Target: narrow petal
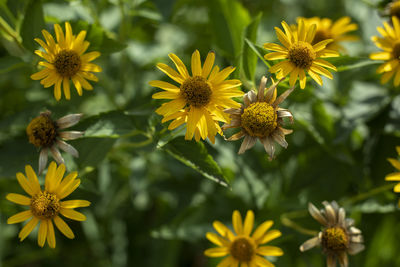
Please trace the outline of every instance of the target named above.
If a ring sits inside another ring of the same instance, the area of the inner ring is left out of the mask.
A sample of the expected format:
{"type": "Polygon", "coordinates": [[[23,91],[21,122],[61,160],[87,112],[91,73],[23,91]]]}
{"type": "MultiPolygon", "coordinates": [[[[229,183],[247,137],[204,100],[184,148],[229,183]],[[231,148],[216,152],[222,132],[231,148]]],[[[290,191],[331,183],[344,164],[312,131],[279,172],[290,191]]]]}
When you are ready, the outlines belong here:
{"type": "Polygon", "coordinates": [[[172,79],[181,84],[184,82],[184,78],[178,73],[170,67],[167,65],[162,63],[158,63],[157,66],[158,70],[159,69],[166,74],[172,79]]]}
{"type": "Polygon", "coordinates": [[[257,253],[262,255],[265,256],[282,256],[284,254],[282,250],[278,247],[272,246],[262,246],[257,249],[257,253]]]}
{"type": "Polygon", "coordinates": [[[39,155],[39,167],[38,174],[41,175],[47,164],[48,158],[48,148],[42,148],[39,155]]]}
{"type": "Polygon", "coordinates": [[[30,165],[26,165],[25,167],[25,171],[29,182],[34,194],[36,194],[40,192],[41,191],[38,179],[35,172],[34,171],[30,165]]]}
{"type": "Polygon", "coordinates": [[[56,83],[55,82],[54,91],[54,96],[57,101],[59,101],[61,98],[61,85],[63,80],[62,79],[58,79],[56,83]]]}
{"type": "Polygon", "coordinates": [[[198,50],[194,50],[196,51],[192,54],[191,63],[192,76],[201,76],[202,74],[201,62],[200,58],[200,54],[198,50]]]}
{"type": "Polygon", "coordinates": [[[38,235],[38,245],[41,247],[43,247],[46,240],[47,236],[48,225],[47,220],[41,220],[40,223],[38,235]]]}
{"type": "Polygon", "coordinates": [[[252,236],[253,239],[256,240],[257,243],[259,243],[258,241],[264,236],[265,232],[267,232],[273,224],[273,221],[271,220],[269,220],[262,223],[262,224],[257,227],[252,236]]]}
{"type": "Polygon", "coordinates": [[[65,140],[74,140],[83,136],[84,134],[84,132],[78,131],[64,131],[59,133],[59,137],[65,140]]]}
{"type": "Polygon", "coordinates": [[[212,52],[209,52],[203,66],[202,73],[202,75],[206,80],[209,75],[211,71],[214,64],[215,58],[215,53],[211,51],[212,52]]]}
{"type": "Polygon", "coordinates": [[[61,140],[57,140],[57,146],[62,150],[68,153],[77,158],[79,157],[79,152],[72,146],[61,140]]]}
{"type": "Polygon", "coordinates": [[[207,249],[204,253],[206,256],[211,257],[221,257],[225,256],[229,254],[229,248],[227,247],[219,247],[217,248],[213,248],[207,249]]]}
{"type": "Polygon", "coordinates": [[[53,161],[52,161],[49,166],[47,172],[45,179],[45,190],[48,191],[51,183],[54,178],[57,167],[56,163],[53,161]]]}
{"type": "Polygon", "coordinates": [[[71,209],[81,207],[85,207],[90,206],[91,203],[89,201],[85,200],[69,200],[67,201],[62,201],[61,203],[61,207],[63,208],[67,208],[71,209]]]}
{"type": "Polygon", "coordinates": [[[149,84],[150,86],[160,88],[169,91],[176,91],[180,88],[170,83],[162,81],[156,80],[152,80],[154,81],[150,81],[149,84]]]}
{"type": "Polygon", "coordinates": [[[186,67],[183,63],[179,57],[172,53],[171,53],[168,55],[170,58],[174,63],[177,69],[181,75],[182,78],[185,79],[189,78],[189,74],[186,67]]]}
{"type": "Polygon", "coordinates": [[[308,209],[311,216],[321,224],[325,226],[326,226],[328,222],[327,221],[326,219],[316,207],[311,203],[308,204],[308,209]]]}
{"type": "Polygon", "coordinates": [[[257,140],[257,138],[253,136],[247,135],[246,135],[242,143],[238,152],[238,154],[242,154],[247,150],[253,147],[257,140]]]}
{"type": "Polygon", "coordinates": [[[243,229],[241,213],[240,215],[239,211],[235,210],[233,213],[232,217],[232,221],[234,229],[237,235],[242,235],[243,233],[243,229]]]}
{"type": "Polygon", "coordinates": [[[268,231],[262,238],[261,240],[260,238],[259,244],[264,244],[268,242],[281,236],[281,232],[278,230],[270,230],[272,231],[268,231]]]}
{"type": "Polygon", "coordinates": [[[61,129],[68,128],[78,123],[81,118],[84,115],[81,113],[79,114],[70,114],[63,117],[62,117],[56,121],[58,128],[61,129]]]}
{"type": "Polygon", "coordinates": [[[54,222],[56,226],[60,231],[63,234],[68,238],[71,239],[75,238],[74,237],[73,231],[70,228],[61,217],[57,216],[54,218],[54,222]]]}
{"type": "Polygon", "coordinates": [[[254,225],[254,212],[251,210],[249,210],[245,218],[243,229],[243,234],[247,236],[250,236],[251,233],[254,225]]]}
{"type": "Polygon", "coordinates": [[[53,157],[59,165],[60,164],[64,163],[64,160],[60,152],[55,144],[50,148],[50,152],[51,151],[53,157]]]}
{"type": "Polygon", "coordinates": [[[206,238],[213,243],[218,246],[222,247],[226,246],[225,247],[229,246],[229,241],[225,239],[214,233],[208,232],[206,234],[206,238]]]}
{"type": "Polygon", "coordinates": [[[86,216],[81,213],[76,211],[72,209],[61,208],[60,211],[61,214],[65,217],[73,220],[80,221],[84,221],[86,220],[86,216]]]}
{"type": "Polygon", "coordinates": [[[80,184],[80,179],[78,179],[76,180],[70,181],[72,182],[64,187],[63,187],[60,185],[58,193],[59,199],[62,199],[66,197],[72,193],[80,184]]]}
{"type": "Polygon", "coordinates": [[[26,178],[22,173],[18,172],[16,175],[18,181],[20,185],[24,190],[27,193],[32,196],[36,193],[35,192],[32,188],[31,185],[26,178]]]}
{"type": "Polygon", "coordinates": [[[25,196],[20,194],[10,193],[6,195],[6,199],[14,203],[22,205],[29,206],[31,202],[31,198],[29,198],[25,196]]]}
{"type": "Polygon", "coordinates": [[[228,238],[226,239],[232,240],[234,236],[233,232],[227,227],[222,223],[218,221],[214,221],[213,224],[214,229],[223,237],[228,238]]]}
{"type": "Polygon", "coordinates": [[[99,57],[100,56],[100,52],[94,51],[92,52],[90,52],[85,54],[81,56],[81,60],[87,62],[89,62],[99,57]]]}
{"type": "Polygon", "coordinates": [[[312,248],[320,244],[321,242],[318,236],[316,237],[314,237],[310,239],[303,243],[300,247],[300,251],[303,252],[312,248]]]}
{"type": "Polygon", "coordinates": [[[7,220],[7,224],[13,224],[22,222],[27,220],[33,216],[30,210],[25,210],[27,211],[20,212],[12,216],[7,220]]]}
{"type": "Polygon", "coordinates": [[[35,217],[32,217],[32,218],[21,230],[18,235],[20,239],[20,241],[23,241],[32,231],[35,228],[39,221],[39,219],[35,217]]]}
{"type": "Polygon", "coordinates": [[[274,267],[276,266],[264,258],[257,255],[255,255],[253,259],[253,260],[257,266],[270,267],[274,267]]]}
{"type": "Polygon", "coordinates": [[[53,224],[51,220],[49,220],[48,223],[47,240],[47,244],[48,242],[49,247],[54,249],[56,245],[55,235],[54,230],[53,224]]]}

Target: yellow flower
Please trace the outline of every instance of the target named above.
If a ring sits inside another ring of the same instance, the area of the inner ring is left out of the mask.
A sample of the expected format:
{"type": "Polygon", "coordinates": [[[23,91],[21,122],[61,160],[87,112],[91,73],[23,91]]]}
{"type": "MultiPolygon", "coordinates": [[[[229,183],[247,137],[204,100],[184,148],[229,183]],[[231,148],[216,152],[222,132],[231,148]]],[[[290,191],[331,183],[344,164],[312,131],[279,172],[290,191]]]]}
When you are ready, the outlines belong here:
{"type": "Polygon", "coordinates": [[[380,27],[377,27],[378,32],[382,35],[382,37],[374,36],[371,38],[374,43],[378,47],[384,51],[369,54],[371,60],[382,60],[387,61],[379,66],[377,70],[379,74],[383,73],[381,80],[381,84],[388,82],[394,75],[394,85],[396,86],[400,85],[400,23],[398,18],[393,16],[392,18],[393,28],[388,22],[384,22],[384,28],[380,27]]]}
{"type": "Polygon", "coordinates": [[[397,16],[395,17],[400,18],[400,2],[399,0],[395,0],[387,4],[386,8],[385,6],[384,14],[386,15],[393,16],[397,16]]]}
{"type": "Polygon", "coordinates": [[[243,98],[244,102],[240,109],[231,108],[224,111],[230,115],[232,120],[230,124],[226,124],[222,126],[223,130],[230,128],[241,128],[241,130],[226,140],[230,141],[234,141],[244,137],[244,139],[238,153],[241,154],[253,147],[257,140],[260,140],[271,159],[274,157],[275,150],[274,141],[287,149],[288,144],[285,139],[285,135],[289,134],[293,131],[282,127],[284,117],[289,118],[292,122],[293,118],[292,114],[289,110],[280,108],[278,105],[284,101],[288,95],[292,92],[294,88],[287,90],[278,97],[276,88],[280,81],[273,83],[265,92],[267,80],[266,76],[262,78],[259,89],[257,93],[252,90],[245,94],[243,98]]]}
{"type": "Polygon", "coordinates": [[[99,52],[95,51],[84,54],[88,48],[90,43],[84,40],[86,35],[86,31],[82,31],[76,36],[72,34],[71,25],[65,21],[65,35],[60,25],[54,24],[57,44],[50,33],[43,29],[42,32],[46,42],[36,37],[35,41],[40,44],[45,51],[36,50],[35,53],[46,60],[38,62],[44,69],[30,76],[34,80],[41,80],[41,84],[46,88],[54,85],[54,96],[58,102],[61,98],[61,88],[62,86],[66,100],[70,100],[70,81],[71,79],[79,95],[82,96],[82,88],[88,90],[93,90],[92,86],[87,80],[98,82],[98,78],[91,72],[100,72],[103,70],[99,66],[90,62],[100,56],[99,52]]]}
{"type": "Polygon", "coordinates": [[[350,23],[351,19],[346,16],[339,19],[334,22],[331,19],[327,18],[311,17],[313,18],[297,18],[298,22],[303,19],[305,24],[309,27],[313,24],[317,25],[316,26],[316,32],[311,44],[314,45],[321,41],[332,39],[333,41],[326,46],[327,49],[331,49],[336,51],[345,50],[339,43],[342,41],[353,41],[358,40],[358,37],[354,35],[347,35],[346,33],[357,30],[358,26],[354,23],[350,23]]]}
{"type": "Polygon", "coordinates": [[[10,201],[25,206],[29,206],[29,210],[18,213],[10,217],[7,221],[8,224],[19,223],[30,219],[28,223],[23,227],[19,234],[20,241],[24,240],[36,226],[40,222],[38,234],[38,242],[39,246],[43,247],[46,241],[51,248],[55,248],[56,243],[53,223],[68,238],[73,239],[74,235],[72,231],[62,218],[59,216],[60,214],[67,218],[78,221],[83,221],[87,219],[83,214],[74,210],[74,208],[90,206],[90,202],[85,200],[72,200],[60,201],[68,196],[80,185],[80,181],[77,177],[77,172],[73,172],[69,174],[63,179],[64,174],[66,169],[64,163],[58,166],[53,161],[49,166],[45,179],[45,189],[42,191],[35,173],[30,165],[25,166],[26,176],[20,172],[16,174],[17,180],[29,197],[20,194],[10,193],[5,197],[10,201]]]}
{"type": "Polygon", "coordinates": [[[273,220],[266,221],[259,226],[257,228],[251,236],[254,223],[254,213],[250,210],[248,211],[243,225],[241,215],[236,209],[232,216],[232,222],[235,233],[219,221],[214,221],[213,226],[220,236],[214,233],[209,232],[205,235],[207,239],[220,247],[207,249],[204,254],[209,257],[222,257],[227,256],[220,262],[219,267],[232,266],[252,266],[271,267],[275,266],[263,256],[282,256],[283,252],[279,247],[271,246],[261,246],[272,240],[281,236],[281,232],[278,230],[274,230],[268,231],[273,224],[273,220]]]}
{"type": "MultiPolygon", "coordinates": [[[[395,172],[387,175],[386,174],[385,180],[388,181],[394,181],[399,182],[394,187],[394,192],[399,193],[400,193],[400,172],[395,172]]],[[[399,171],[400,171],[400,161],[393,158],[388,158],[388,160],[392,165],[394,167],[399,171]]],[[[400,154],[400,146],[397,146],[396,149],[399,156],[400,154]]],[[[398,203],[398,204],[400,208],[400,199],[398,203]]]]}
{"type": "Polygon", "coordinates": [[[263,48],[277,52],[268,53],[263,57],[268,60],[273,60],[286,59],[274,65],[268,70],[272,73],[276,73],[277,78],[280,79],[290,74],[290,78],[289,80],[290,86],[294,86],[299,76],[300,86],[303,90],[306,85],[306,79],[305,70],[320,86],[322,83],[321,74],[331,79],[333,78],[332,74],[324,68],[329,68],[336,71],[336,67],[321,58],[335,57],[339,55],[336,51],[328,49],[325,47],[334,40],[330,39],[325,40],[313,45],[312,44],[316,31],[316,25],[306,25],[303,19],[300,19],[296,30],[292,31],[288,24],[284,20],[282,23],[285,33],[280,29],[275,27],[278,39],[284,46],[273,43],[265,43],[263,48]]]}
{"type": "Polygon", "coordinates": [[[162,63],[158,63],[157,67],[180,85],[179,87],[167,82],[156,80],[150,82],[149,85],[166,90],[152,95],[153,99],[168,99],[173,100],[163,104],[155,112],[163,116],[162,123],[172,120],[167,129],[172,130],[185,123],[187,124],[187,129],[185,137],[186,140],[191,140],[194,136],[196,141],[204,140],[208,137],[213,144],[215,141],[215,135],[218,133],[222,135],[222,131],[217,121],[225,122],[229,122],[229,116],[222,111],[227,108],[240,107],[240,104],[230,98],[244,95],[238,88],[242,83],[238,80],[234,79],[230,80],[225,79],[236,69],[232,67],[228,67],[220,71],[218,66],[214,66],[215,52],[209,52],[202,68],[200,54],[197,49],[192,55],[191,64],[191,76],[181,60],[174,54],[169,54],[170,59],[175,63],[178,73],[167,65],[162,63]]]}

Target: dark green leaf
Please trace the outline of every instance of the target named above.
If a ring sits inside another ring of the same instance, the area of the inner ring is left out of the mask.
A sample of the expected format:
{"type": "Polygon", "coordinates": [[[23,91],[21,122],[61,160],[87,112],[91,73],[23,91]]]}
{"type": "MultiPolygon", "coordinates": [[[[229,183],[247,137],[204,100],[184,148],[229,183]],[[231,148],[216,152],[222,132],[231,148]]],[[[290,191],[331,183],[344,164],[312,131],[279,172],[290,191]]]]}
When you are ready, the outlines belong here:
{"type": "Polygon", "coordinates": [[[243,49],[243,68],[245,75],[248,80],[253,81],[254,79],[255,71],[257,64],[257,55],[249,45],[248,41],[249,42],[255,43],[257,39],[257,33],[258,27],[263,13],[259,13],[256,18],[254,18],[250,25],[246,28],[245,35],[247,41],[245,43],[243,49]]]}
{"type": "Polygon", "coordinates": [[[26,8],[25,15],[22,23],[21,34],[23,44],[28,50],[33,51],[36,49],[37,45],[33,38],[38,38],[41,34],[41,30],[44,29],[45,25],[43,11],[42,6],[42,2],[39,0],[31,0],[26,8]]]}

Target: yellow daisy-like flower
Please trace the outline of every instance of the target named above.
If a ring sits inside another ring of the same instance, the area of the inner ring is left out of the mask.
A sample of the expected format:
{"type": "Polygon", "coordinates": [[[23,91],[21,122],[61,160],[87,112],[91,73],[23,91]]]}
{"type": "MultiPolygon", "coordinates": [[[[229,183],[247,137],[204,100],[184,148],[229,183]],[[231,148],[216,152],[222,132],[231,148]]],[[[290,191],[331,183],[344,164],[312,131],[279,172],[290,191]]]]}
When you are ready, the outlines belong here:
{"type": "Polygon", "coordinates": [[[394,75],[394,86],[400,86],[400,23],[398,17],[392,16],[393,27],[387,22],[383,22],[384,28],[377,27],[378,32],[382,35],[382,37],[374,36],[371,38],[374,43],[378,47],[384,51],[369,54],[371,60],[382,60],[386,62],[381,65],[377,68],[377,73],[382,74],[381,81],[382,84],[388,82],[394,75]]]}
{"type": "Polygon", "coordinates": [[[386,8],[385,6],[385,10],[384,14],[386,15],[393,16],[397,16],[395,17],[400,18],[400,2],[399,0],[395,0],[387,4],[386,8]]]}
{"type": "Polygon", "coordinates": [[[235,233],[219,221],[214,221],[213,226],[220,235],[210,232],[206,233],[206,238],[219,247],[207,249],[204,254],[209,257],[222,257],[226,256],[218,265],[218,267],[237,266],[247,267],[250,266],[272,267],[276,266],[263,257],[265,256],[282,256],[283,252],[279,247],[271,246],[261,246],[268,242],[281,236],[281,232],[278,230],[274,230],[268,231],[273,224],[273,220],[266,221],[256,228],[252,235],[251,234],[254,224],[254,215],[253,211],[249,210],[243,224],[241,215],[236,209],[232,216],[232,222],[235,233]]]}
{"type": "Polygon", "coordinates": [[[68,196],[80,185],[80,181],[77,177],[77,172],[72,172],[63,178],[66,169],[64,163],[58,166],[53,161],[49,166],[45,179],[45,189],[42,191],[35,173],[30,165],[26,165],[25,170],[26,176],[20,172],[16,174],[17,180],[29,197],[20,194],[10,193],[5,197],[10,201],[25,206],[29,206],[29,210],[18,213],[14,215],[7,220],[8,225],[22,222],[30,219],[28,223],[23,227],[19,234],[20,241],[23,241],[32,231],[39,222],[38,241],[39,246],[43,247],[46,241],[51,248],[55,248],[56,243],[53,223],[68,238],[73,239],[74,235],[71,229],[59,215],[62,215],[67,218],[78,221],[85,221],[86,217],[81,213],[74,210],[74,208],[85,207],[89,206],[91,202],[84,200],[72,200],[60,201],[68,196]]]}
{"type": "Polygon", "coordinates": [[[163,104],[155,111],[164,117],[162,122],[173,120],[169,125],[167,129],[172,130],[185,123],[187,124],[187,129],[185,137],[186,140],[191,140],[194,136],[196,141],[204,140],[208,137],[213,144],[215,141],[215,135],[218,133],[222,135],[222,131],[217,121],[225,122],[229,122],[229,116],[222,111],[227,108],[240,107],[239,103],[235,102],[232,98],[242,96],[243,92],[237,89],[241,84],[239,79],[225,80],[236,68],[228,67],[220,71],[218,66],[214,66],[215,56],[215,52],[209,52],[203,66],[201,64],[200,54],[197,49],[192,55],[191,62],[191,76],[181,60],[174,54],[170,52],[169,57],[174,63],[178,71],[177,72],[167,65],[162,63],[158,63],[157,67],[180,85],[179,87],[167,82],[156,80],[150,82],[149,85],[163,89],[164,91],[153,94],[153,99],[168,99],[173,100],[163,104]]]}
{"type": "MultiPolygon", "coordinates": [[[[392,166],[396,168],[399,172],[389,173],[391,174],[386,175],[385,180],[388,181],[394,181],[399,182],[394,187],[394,192],[399,193],[400,193],[400,161],[396,159],[392,158],[388,158],[388,160],[392,165],[392,166]]],[[[400,146],[397,146],[396,149],[399,156],[400,154],[400,146]]],[[[398,203],[398,204],[400,208],[400,199],[398,203]]]]}
{"type": "Polygon", "coordinates": [[[300,20],[304,20],[305,24],[310,27],[312,24],[316,24],[316,32],[311,44],[314,45],[322,41],[329,39],[334,40],[330,43],[325,48],[337,51],[343,51],[344,49],[339,43],[343,41],[354,41],[358,40],[358,37],[354,35],[349,35],[345,33],[357,30],[358,28],[357,24],[351,22],[351,18],[346,16],[339,19],[334,22],[331,19],[327,18],[311,17],[313,18],[303,18],[301,17],[297,19],[300,24],[300,20]]]}
{"type": "Polygon", "coordinates": [[[306,25],[303,19],[300,19],[295,31],[292,31],[289,25],[284,21],[281,22],[285,33],[280,29],[276,27],[275,28],[279,41],[283,44],[283,46],[273,43],[265,43],[264,48],[268,50],[275,51],[265,55],[264,58],[268,60],[273,60],[286,59],[274,65],[268,70],[272,73],[276,73],[277,78],[280,79],[290,74],[290,78],[289,80],[290,86],[294,86],[299,76],[300,86],[303,90],[306,85],[306,71],[320,86],[322,83],[321,74],[331,79],[333,78],[332,74],[324,68],[328,68],[336,71],[336,67],[321,58],[335,57],[340,55],[336,51],[326,48],[327,45],[333,41],[333,39],[329,39],[321,41],[313,45],[312,42],[314,39],[316,32],[316,25],[306,25]]]}
{"type": "Polygon", "coordinates": [[[81,31],[77,36],[73,35],[71,25],[65,21],[65,35],[60,25],[54,24],[57,44],[50,33],[43,29],[42,32],[46,42],[36,37],[35,41],[40,44],[45,51],[36,50],[35,53],[46,60],[38,62],[44,69],[30,76],[34,80],[41,80],[41,84],[46,88],[54,85],[54,96],[58,102],[61,98],[61,86],[63,89],[66,100],[70,100],[70,81],[71,79],[79,95],[82,96],[82,88],[88,90],[93,90],[92,86],[87,80],[98,82],[98,78],[91,72],[100,72],[103,70],[99,66],[90,62],[100,56],[100,52],[95,51],[84,54],[90,45],[89,41],[85,41],[86,31],[81,31]]]}

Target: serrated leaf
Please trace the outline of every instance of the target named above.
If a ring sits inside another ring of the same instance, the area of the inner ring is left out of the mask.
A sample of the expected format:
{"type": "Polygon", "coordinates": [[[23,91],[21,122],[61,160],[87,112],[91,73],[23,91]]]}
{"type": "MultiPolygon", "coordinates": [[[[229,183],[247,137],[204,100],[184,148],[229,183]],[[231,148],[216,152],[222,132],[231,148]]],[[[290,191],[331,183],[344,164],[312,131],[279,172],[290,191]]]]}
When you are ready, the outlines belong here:
{"type": "Polygon", "coordinates": [[[21,32],[22,42],[25,47],[32,52],[36,49],[37,45],[33,39],[41,35],[41,31],[45,26],[44,18],[42,6],[42,2],[39,0],[31,0],[27,6],[25,11],[25,15],[22,23],[21,32]]]}
{"type": "Polygon", "coordinates": [[[227,186],[228,181],[218,164],[214,160],[207,150],[204,144],[200,142],[190,141],[184,140],[184,137],[177,137],[161,147],[161,149],[165,151],[178,160],[187,166],[195,170],[201,174],[205,177],[214,181],[224,186],[227,186]]]}

